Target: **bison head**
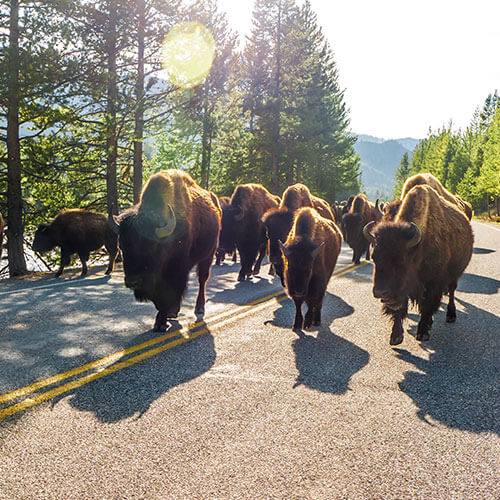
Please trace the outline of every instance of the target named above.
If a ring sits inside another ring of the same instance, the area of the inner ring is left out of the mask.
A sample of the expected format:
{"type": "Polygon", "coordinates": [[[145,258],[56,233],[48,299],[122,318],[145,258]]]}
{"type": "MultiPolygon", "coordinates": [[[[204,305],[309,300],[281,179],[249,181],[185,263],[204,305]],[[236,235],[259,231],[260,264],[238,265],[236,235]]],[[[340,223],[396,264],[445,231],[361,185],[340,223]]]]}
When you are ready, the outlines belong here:
{"type": "Polygon", "coordinates": [[[363,236],[363,227],[366,223],[366,222],[362,215],[358,213],[351,213],[351,212],[344,215],[342,219],[342,224],[344,231],[345,241],[353,250],[357,261],[367,249],[369,244],[363,236]]]}
{"type": "Polygon", "coordinates": [[[44,253],[50,251],[58,245],[57,237],[53,228],[51,224],[40,224],[37,229],[35,233],[33,244],[33,248],[36,252],[40,253],[44,253]]]}
{"type": "Polygon", "coordinates": [[[280,240],[279,244],[286,260],[285,273],[286,282],[289,295],[295,299],[305,299],[308,289],[313,269],[314,259],[324,244],[317,245],[307,238],[298,237],[285,246],[280,240]]]}
{"type": "Polygon", "coordinates": [[[119,244],[122,251],[125,280],[125,285],[133,290],[137,300],[142,301],[149,299],[153,300],[157,292],[161,278],[162,267],[168,255],[168,247],[172,245],[172,238],[169,238],[177,227],[177,221],[172,208],[168,205],[169,216],[154,215],[156,216],[140,213],[135,207],[119,217],[119,225],[110,214],[108,221],[111,228],[119,234],[119,244]]]}
{"type": "Polygon", "coordinates": [[[266,227],[267,235],[269,242],[269,259],[281,281],[282,285],[285,286],[284,277],[284,264],[279,242],[286,240],[293,223],[293,212],[286,210],[273,210],[273,209],[262,216],[262,221],[266,227]]]}
{"type": "Polygon", "coordinates": [[[366,238],[373,242],[374,247],[372,255],[374,265],[373,292],[374,298],[379,298],[386,307],[396,310],[402,307],[416,283],[416,267],[415,257],[416,247],[420,242],[422,235],[420,230],[416,224],[405,222],[383,222],[378,224],[374,232],[370,232],[375,222],[371,222],[365,226],[363,232],[366,238]]]}

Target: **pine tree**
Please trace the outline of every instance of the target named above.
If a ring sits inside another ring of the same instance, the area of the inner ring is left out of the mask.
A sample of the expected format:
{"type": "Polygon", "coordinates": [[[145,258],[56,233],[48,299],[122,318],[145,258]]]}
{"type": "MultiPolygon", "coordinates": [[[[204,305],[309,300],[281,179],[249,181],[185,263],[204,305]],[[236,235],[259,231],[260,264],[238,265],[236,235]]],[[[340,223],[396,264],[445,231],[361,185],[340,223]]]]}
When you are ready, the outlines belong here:
{"type": "Polygon", "coordinates": [[[407,152],[405,152],[402,157],[399,165],[395,173],[395,184],[393,194],[396,199],[401,196],[402,188],[406,180],[410,175],[410,169],[409,156],[407,152]]]}

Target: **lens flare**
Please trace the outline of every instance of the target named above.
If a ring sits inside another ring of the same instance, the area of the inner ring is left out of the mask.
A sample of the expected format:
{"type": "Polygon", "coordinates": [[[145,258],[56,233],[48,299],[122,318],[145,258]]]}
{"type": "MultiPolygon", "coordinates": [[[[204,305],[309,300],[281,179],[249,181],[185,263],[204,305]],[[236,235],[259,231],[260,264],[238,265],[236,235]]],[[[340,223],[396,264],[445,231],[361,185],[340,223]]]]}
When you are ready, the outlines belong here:
{"type": "Polygon", "coordinates": [[[186,89],[192,88],[202,83],[209,73],[215,56],[215,41],[209,30],[198,22],[186,22],[176,25],[169,33],[163,43],[161,54],[162,65],[166,79],[174,86],[186,89]]]}

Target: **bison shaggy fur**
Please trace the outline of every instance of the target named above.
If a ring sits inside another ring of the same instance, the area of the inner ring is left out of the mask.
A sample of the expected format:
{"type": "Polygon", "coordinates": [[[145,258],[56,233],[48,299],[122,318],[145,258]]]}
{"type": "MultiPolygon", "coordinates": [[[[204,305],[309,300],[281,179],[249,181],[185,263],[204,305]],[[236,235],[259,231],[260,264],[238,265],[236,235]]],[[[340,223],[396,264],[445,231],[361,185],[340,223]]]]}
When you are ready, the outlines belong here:
{"type": "Polygon", "coordinates": [[[105,274],[110,274],[113,269],[115,260],[118,253],[117,237],[108,226],[106,215],[81,209],[71,209],[59,212],[50,224],[40,224],[35,233],[33,244],[33,248],[36,252],[43,253],[47,252],[58,246],[61,248],[61,255],[60,266],[56,274],[57,278],[61,275],[64,269],[68,265],[73,254],[78,254],[82,264],[82,276],[88,272],[87,263],[91,252],[99,249],[104,245],[109,255],[109,263],[105,274]]]}
{"type": "Polygon", "coordinates": [[[296,311],[293,326],[295,330],[307,329],[312,325],[320,325],[322,304],[328,283],[334,269],[342,245],[342,234],[334,222],[319,215],[315,209],[307,207],[299,209],[296,213],[292,228],[285,243],[281,245],[285,261],[285,279],[288,293],[295,303],[296,311]],[[308,308],[304,319],[302,313],[302,305],[305,301],[308,308]]]}
{"type": "MultiPolygon", "coordinates": [[[[166,170],[151,176],[143,190],[139,203],[120,216],[118,229],[120,246],[122,250],[125,276],[125,285],[133,290],[135,298],[140,301],[151,300],[158,311],[154,325],[154,331],[165,331],[167,327],[167,320],[177,317],[186,288],[190,270],[197,265],[199,287],[195,310],[195,315],[202,316],[205,311],[205,289],[218,240],[220,225],[221,210],[217,197],[212,193],[198,186],[188,173],[180,170],[166,170]]],[[[110,224],[114,226],[114,221],[110,218],[110,224]]]]}
{"type": "Polygon", "coordinates": [[[262,218],[265,225],[269,242],[269,258],[284,287],[284,265],[281,251],[279,245],[279,241],[285,241],[292,226],[295,212],[302,207],[313,207],[322,216],[335,222],[335,218],[329,204],[325,201],[311,194],[308,188],[304,184],[298,183],[287,188],[282,195],[280,206],[267,211],[262,218]]]}
{"type": "Polygon", "coordinates": [[[370,260],[370,244],[363,235],[363,229],[366,224],[372,221],[378,221],[381,217],[379,212],[375,205],[363,194],[357,194],[354,198],[349,212],[343,215],[342,223],[343,225],[345,240],[353,251],[352,262],[359,265],[362,254],[366,252],[366,259],[370,260]]]}
{"type": "Polygon", "coordinates": [[[225,251],[229,251],[235,245],[239,253],[241,264],[238,280],[243,281],[250,275],[259,273],[262,260],[266,252],[267,242],[266,229],[261,219],[262,215],[269,209],[277,207],[279,198],[271,194],[262,185],[251,183],[237,186],[233,193],[230,204],[223,209],[221,234],[220,235],[220,247],[225,251]]]}
{"type": "Polygon", "coordinates": [[[417,331],[417,340],[428,340],[433,316],[438,309],[444,290],[448,290],[449,298],[446,317],[447,322],[454,322],[456,318],[454,295],[458,280],[468,264],[472,255],[473,241],[472,228],[463,211],[443,197],[429,185],[415,185],[406,195],[394,220],[379,222],[372,233],[369,225],[365,230],[365,234],[374,241],[374,249],[372,255],[374,265],[373,295],[382,301],[384,313],[392,317],[393,325],[390,340],[391,345],[397,345],[403,341],[403,331],[402,320],[407,316],[408,300],[413,301],[418,307],[421,315],[417,331]]]}

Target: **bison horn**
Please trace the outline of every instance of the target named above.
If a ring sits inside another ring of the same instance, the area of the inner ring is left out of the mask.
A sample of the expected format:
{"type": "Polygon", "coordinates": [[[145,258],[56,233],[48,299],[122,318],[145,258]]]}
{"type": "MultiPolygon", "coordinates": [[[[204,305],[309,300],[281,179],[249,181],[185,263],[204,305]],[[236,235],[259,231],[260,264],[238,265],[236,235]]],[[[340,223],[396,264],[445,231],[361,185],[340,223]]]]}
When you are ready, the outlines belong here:
{"type": "Polygon", "coordinates": [[[418,245],[421,240],[422,236],[421,230],[419,229],[417,225],[412,222],[410,223],[414,230],[414,234],[410,240],[408,242],[406,247],[411,248],[417,245],[418,245]]]}
{"type": "Polygon", "coordinates": [[[312,258],[315,258],[316,256],[324,245],[325,245],[325,242],[322,242],[322,243],[313,250],[312,250],[311,254],[312,258]]]}
{"type": "Polygon", "coordinates": [[[366,239],[371,242],[374,242],[375,240],[375,236],[372,234],[370,230],[375,223],[376,222],[372,221],[370,222],[364,226],[363,230],[363,234],[366,239]]]}
{"type": "Polygon", "coordinates": [[[379,199],[377,199],[376,202],[375,207],[379,216],[381,217],[385,214],[384,213],[381,208],[379,203],[379,199]]]}
{"type": "Polygon", "coordinates": [[[119,226],[114,217],[112,213],[108,214],[108,225],[112,231],[116,234],[120,233],[119,232],[119,226]]]}
{"type": "Polygon", "coordinates": [[[169,203],[168,206],[169,214],[166,226],[156,228],[155,231],[156,236],[160,239],[165,238],[173,233],[175,229],[176,225],[176,217],[172,208],[169,203]]]}
{"type": "Polygon", "coordinates": [[[288,251],[287,247],[283,244],[281,240],[278,240],[279,245],[281,249],[281,250],[286,257],[288,255],[288,251]]]}

